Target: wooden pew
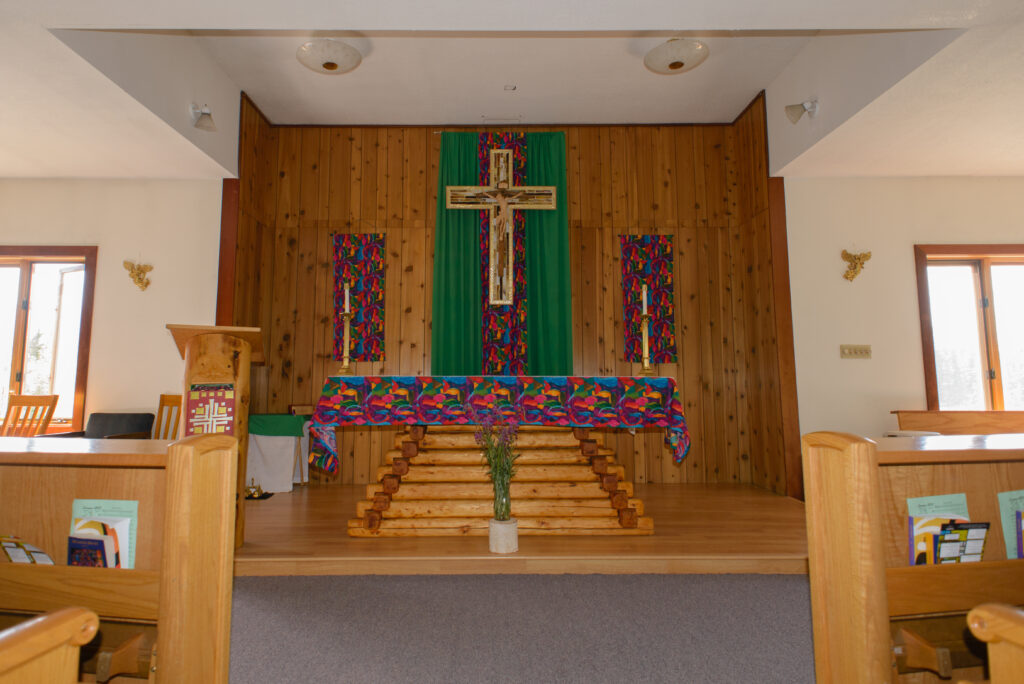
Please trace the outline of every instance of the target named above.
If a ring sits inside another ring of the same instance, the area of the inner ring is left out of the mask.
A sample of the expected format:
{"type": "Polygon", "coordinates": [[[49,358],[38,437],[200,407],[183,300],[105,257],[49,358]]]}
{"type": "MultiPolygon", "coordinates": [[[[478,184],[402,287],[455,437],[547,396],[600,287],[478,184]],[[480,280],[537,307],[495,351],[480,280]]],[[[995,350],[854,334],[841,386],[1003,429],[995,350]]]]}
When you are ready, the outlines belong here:
{"type": "Polygon", "coordinates": [[[918,681],[912,672],[921,660],[907,660],[907,654],[920,655],[910,634],[925,634],[927,641],[947,651],[954,676],[979,676],[981,663],[963,638],[966,611],[984,602],[1024,604],[1024,561],[1006,559],[996,492],[1024,488],[1024,435],[901,437],[872,441],[850,434],[823,432],[803,436],[803,458],[816,673],[819,682],[918,681]],[[907,497],[965,492],[972,520],[991,522],[982,563],[909,567],[907,497]],[[899,654],[894,649],[895,641],[902,641],[899,654]]]}
{"type": "Polygon", "coordinates": [[[32,619],[0,632],[0,684],[17,684],[27,682],[46,682],[56,684],[78,683],[79,655],[80,647],[93,639],[97,633],[99,622],[95,613],[83,608],[65,608],[58,611],[32,619]]]}
{"type": "Polygon", "coordinates": [[[111,677],[112,652],[121,661],[136,648],[138,664],[127,673],[144,679],[151,669],[153,650],[160,653],[159,682],[227,682],[228,675],[237,445],[233,436],[197,436],[173,443],[152,440],[0,439],[0,530],[18,536],[51,554],[55,566],[0,563],[0,612],[12,615],[43,612],[76,605],[85,606],[100,616],[103,641],[89,666],[111,677]],[[139,501],[135,568],[130,570],[65,566],[73,499],[115,499],[139,501]],[[146,641],[140,649],[136,636],[142,630],[146,641]]]}
{"type": "Polygon", "coordinates": [[[1018,433],[1024,433],[1024,411],[967,411],[895,410],[900,430],[937,432],[946,435],[1018,433]]]}

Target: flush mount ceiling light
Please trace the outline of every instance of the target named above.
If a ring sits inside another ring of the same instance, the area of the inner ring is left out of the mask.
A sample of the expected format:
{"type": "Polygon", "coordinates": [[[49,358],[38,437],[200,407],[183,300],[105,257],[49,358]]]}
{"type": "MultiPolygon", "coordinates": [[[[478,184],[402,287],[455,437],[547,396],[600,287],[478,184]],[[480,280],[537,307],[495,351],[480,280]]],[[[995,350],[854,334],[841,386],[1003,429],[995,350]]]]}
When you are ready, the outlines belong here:
{"type": "Polygon", "coordinates": [[[686,72],[698,66],[708,58],[709,50],[705,44],[697,40],[689,38],[674,38],[650,50],[644,58],[644,64],[651,71],[660,74],[674,74],[686,72]]]}
{"type": "Polygon", "coordinates": [[[211,132],[215,132],[217,130],[213,120],[210,108],[204,104],[201,108],[192,102],[189,109],[192,120],[193,126],[198,129],[211,132]]]}
{"type": "Polygon", "coordinates": [[[328,38],[317,38],[306,43],[299,47],[296,54],[298,61],[311,70],[322,74],[333,75],[347,73],[358,67],[362,59],[362,55],[358,50],[347,44],[340,41],[328,38]]]}
{"type": "Polygon", "coordinates": [[[812,118],[816,116],[818,108],[818,104],[817,100],[809,100],[801,103],[789,105],[785,107],[786,114],[791,123],[796,124],[805,113],[812,118]]]}

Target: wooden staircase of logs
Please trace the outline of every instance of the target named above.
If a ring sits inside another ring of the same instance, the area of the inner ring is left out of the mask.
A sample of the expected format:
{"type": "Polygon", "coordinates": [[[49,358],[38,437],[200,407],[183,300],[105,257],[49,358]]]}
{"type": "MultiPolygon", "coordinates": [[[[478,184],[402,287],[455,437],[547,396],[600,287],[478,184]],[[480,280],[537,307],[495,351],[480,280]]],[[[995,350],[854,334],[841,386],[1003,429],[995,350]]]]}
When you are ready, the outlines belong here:
{"type": "MultiPolygon", "coordinates": [[[[385,465],[378,468],[377,482],[367,485],[367,500],[357,502],[357,517],[347,523],[350,537],[379,537],[488,535],[488,521],[493,515],[493,489],[471,426],[412,426],[396,436],[395,447],[386,454],[385,465]]],[[[652,535],[653,519],[644,515],[643,501],[633,498],[633,483],[625,481],[624,467],[617,463],[614,452],[603,445],[603,435],[586,430],[554,427],[521,427],[514,451],[520,454],[511,486],[512,515],[518,520],[519,535],[652,535]]]]}

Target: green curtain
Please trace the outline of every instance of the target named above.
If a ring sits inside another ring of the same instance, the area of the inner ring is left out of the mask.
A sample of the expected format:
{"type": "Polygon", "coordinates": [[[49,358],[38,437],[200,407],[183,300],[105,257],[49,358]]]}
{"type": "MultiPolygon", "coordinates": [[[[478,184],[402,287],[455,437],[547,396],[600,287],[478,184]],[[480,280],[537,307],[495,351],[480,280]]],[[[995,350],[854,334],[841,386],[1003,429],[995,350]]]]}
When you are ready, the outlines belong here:
{"type": "Polygon", "coordinates": [[[442,136],[437,198],[432,315],[431,374],[436,375],[476,375],[482,372],[482,330],[479,229],[479,212],[466,210],[446,210],[445,188],[450,185],[476,185],[478,181],[478,134],[445,132],[442,136]]]}
{"type": "Polygon", "coordinates": [[[563,132],[526,133],[526,184],[557,186],[556,211],[540,210],[526,211],[527,325],[527,372],[531,375],[571,375],[573,371],[571,291],[566,183],[566,140],[563,132]]]}
{"type": "MultiPolygon", "coordinates": [[[[482,372],[482,331],[479,230],[479,214],[473,211],[445,209],[445,187],[451,185],[475,185],[478,181],[478,133],[442,133],[434,262],[431,368],[432,375],[473,375],[482,372]]],[[[527,329],[527,372],[532,375],[570,375],[572,371],[571,302],[566,185],[566,146],[564,133],[526,133],[527,166],[526,183],[530,185],[552,185],[557,187],[556,211],[526,211],[527,329]]]]}

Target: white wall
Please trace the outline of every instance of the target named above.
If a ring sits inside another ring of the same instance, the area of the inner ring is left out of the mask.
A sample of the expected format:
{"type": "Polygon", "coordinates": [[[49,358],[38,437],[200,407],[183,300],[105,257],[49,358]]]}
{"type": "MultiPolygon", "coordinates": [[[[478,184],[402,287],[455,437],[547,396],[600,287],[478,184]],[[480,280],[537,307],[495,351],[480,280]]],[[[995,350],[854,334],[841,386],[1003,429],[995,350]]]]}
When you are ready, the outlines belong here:
{"type": "Polygon", "coordinates": [[[205,51],[198,40],[190,35],[81,30],[54,30],[54,35],[116,83],[123,89],[223,167],[229,177],[237,174],[240,89],[214,60],[205,51]],[[217,131],[204,131],[194,127],[189,105],[193,103],[200,107],[209,105],[217,131]]]}
{"type": "MultiPolygon", "coordinates": [[[[0,0],[0,82],[3,88],[0,109],[0,178],[137,178],[218,179],[231,175],[227,169],[73,50],[36,22],[11,16],[12,4],[0,0]]],[[[155,86],[168,69],[151,69],[155,86]]],[[[192,94],[182,92],[180,81],[169,89],[184,99],[192,94]]],[[[233,119],[238,120],[238,97],[231,106],[233,119]]],[[[20,9],[38,3],[17,3],[20,9]]],[[[176,112],[182,112],[187,105],[185,101],[176,112]]]]}
{"type": "MultiPolygon", "coordinates": [[[[1024,133],[1019,114],[1024,105],[1024,21],[971,28],[858,111],[780,171],[784,177],[868,177],[969,176],[1010,177],[1024,176],[1024,133]]],[[[808,134],[803,119],[795,126],[784,121],[775,127],[775,145],[782,135],[808,134]]],[[[784,120],[783,109],[767,111],[784,120]]]]}
{"type": "Polygon", "coordinates": [[[98,259],[86,405],[86,414],[98,411],[155,411],[159,393],[181,393],[183,364],[165,324],[170,323],[213,324],[215,316],[220,224],[221,181],[9,180],[0,180],[0,245],[98,245],[98,259]],[[125,259],[152,264],[151,285],[143,292],[132,283],[122,263],[125,259]]]}
{"type": "Polygon", "coordinates": [[[962,34],[961,30],[878,33],[861,33],[815,36],[766,89],[766,115],[770,150],[769,159],[771,175],[793,176],[786,166],[962,34]],[[793,125],[785,115],[785,106],[815,99],[820,105],[815,117],[805,116],[793,125]]]}
{"type": "Polygon", "coordinates": [[[875,178],[785,179],[788,239],[801,432],[840,430],[876,437],[897,426],[892,409],[924,409],[926,405],[913,245],[927,243],[1024,243],[1024,178],[875,178]],[[873,252],[861,275],[851,283],[841,277],[846,267],[839,254],[844,248],[852,252],[873,252]],[[872,344],[871,360],[840,360],[839,344],[872,344]]]}

